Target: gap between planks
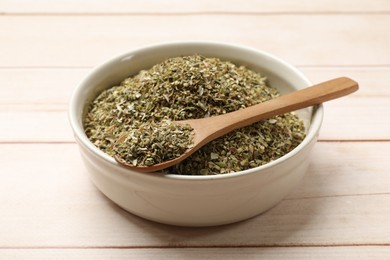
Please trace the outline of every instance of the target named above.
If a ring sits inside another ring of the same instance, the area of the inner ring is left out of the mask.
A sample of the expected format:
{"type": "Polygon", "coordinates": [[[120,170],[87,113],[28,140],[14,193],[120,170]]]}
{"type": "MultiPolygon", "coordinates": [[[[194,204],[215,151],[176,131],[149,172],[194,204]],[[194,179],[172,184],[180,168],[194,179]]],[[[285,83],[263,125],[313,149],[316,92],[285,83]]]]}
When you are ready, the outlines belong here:
{"type": "Polygon", "coordinates": [[[294,197],[290,198],[284,198],[283,201],[299,200],[312,199],[332,198],[341,197],[348,197],[367,196],[375,196],[386,195],[390,195],[390,193],[388,192],[384,192],[382,193],[365,193],[347,194],[341,194],[329,195],[311,196],[294,197]]]}
{"type": "Polygon", "coordinates": [[[202,0],[196,1],[187,1],[184,5],[180,1],[172,0],[163,1],[147,0],[142,0],[128,1],[120,0],[84,1],[70,0],[65,3],[54,3],[48,0],[39,0],[34,2],[33,6],[29,0],[2,0],[0,6],[0,13],[165,13],[220,12],[234,13],[249,12],[273,13],[318,12],[363,12],[367,13],[374,12],[382,12],[389,11],[389,7],[387,0],[355,1],[347,1],[327,0],[321,1],[297,0],[291,3],[291,1],[281,0],[270,1],[264,0],[243,1],[237,0],[225,0],[222,6],[219,1],[202,0]]]}
{"type": "Polygon", "coordinates": [[[319,15],[323,16],[344,15],[389,15],[390,11],[323,11],[286,11],[264,12],[237,12],[215,11],[204,11],[200,12],[97,12],[91,13],[83,12],[79,13],[69,12],[33,12],[29,13],[17,12],[1,12],[0,16],[206,16],[210,15],[217,16],[264,16],[307,15],[312,15],[314,16],[319,15]]]}
{"type": "Polygon", "coordinates": [[[374,247],[372,246],[381,247],[386,247],[390,246],[390,243],[353,243],[325,244],[327,243],[321,244],[299,244],[301,243],[293,244],[294,243],[286,245],[270,244],[248,245],[189,245],[188,246],[184,245],[180,246],[170,245],[163,246],[165,245],[141,246],[140,245],[134,246],[118,246],[114,245],[98,246],[76,246],[78,245],[70,246],[11,246],[0,246],[0,249],[34,249],[38,250],[43,249],[176,249],[184,249],[215,248],[291,248],[302,247],[306,248],[333,247],[374,247]]]}

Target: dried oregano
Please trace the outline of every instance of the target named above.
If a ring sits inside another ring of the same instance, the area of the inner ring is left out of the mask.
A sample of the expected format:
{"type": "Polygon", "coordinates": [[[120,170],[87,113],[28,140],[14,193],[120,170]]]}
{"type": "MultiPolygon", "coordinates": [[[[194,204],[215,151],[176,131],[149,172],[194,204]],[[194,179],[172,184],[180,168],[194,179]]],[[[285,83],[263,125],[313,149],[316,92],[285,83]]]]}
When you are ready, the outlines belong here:
{"type": "MultiPolygon", "coordinates": [[[[265,77],[242,66],[237,66],[229,62],[214,58],[208,58],[197,55],[169,59],[122,81],[120,85],[112,87],[102,92],[92,103],[84,121],[85,132],[91,141],[100,149],[112,156],[117,155],[130,164],[151,165],[176,155],[192,144],[183,142],[190,129],[166,130],[181,133],[175,135],[173,140],[161,139],[156,131],[156,126],[169,121],[209,117],[230,112],[263,102],[281,95],[276,89],[268,86],[265,77]],[[176,143],[182,144],[175,148],[176,143]],[[167,150],[170,146],[174,150],[167,150]],[[162,151],[159,147],[165,147],[162,151]]],[[[290,112],[234,131],[208,144],[181,163],[166,170],[166,173],[192,175],[207,175],[228,173],[243,170],[262,165],[278,158],[292,150],[303,140],[305,133],[302,121],[290,112]]]]}

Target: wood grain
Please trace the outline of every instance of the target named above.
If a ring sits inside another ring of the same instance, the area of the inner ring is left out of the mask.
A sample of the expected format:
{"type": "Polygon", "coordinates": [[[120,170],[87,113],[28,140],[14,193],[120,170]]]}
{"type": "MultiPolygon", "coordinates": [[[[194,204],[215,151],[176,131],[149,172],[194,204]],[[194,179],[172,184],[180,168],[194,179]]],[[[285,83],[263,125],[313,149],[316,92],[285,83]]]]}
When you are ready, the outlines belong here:
{"type": "MultiPolygon", "coordinates": [[[[328,102],[325,106],[324,120],[320,131],[320,135],[319,139],[323,141],[337,141],[348,140],[352,141],[367,140],[390,140],[390,118],[385,115],[390,115],[390,103],[388,98],[372,98],[368,99],[362,98],[345,97],[344,99],[328,102]]],[[[50,141],[55,142],[73,142],[74,140],[68,120],[66,108],[66,104],[26,104],[16,105],[0,106],[0,121],[4,122],[0,130],[0,142],[46,142],[50,141]],[[47,106],[52,107],[47,110],[47,106]]]]}
{"type": "Polygon", "coordinates": [[[10,143],[39,142],[74,142],[73,136],[68,119],[67,112],[63,110],[59,111],[27,111],[29,110],[16,111],[11,106],[5,111],[0,111],[0,122],[2,122],[0,130],[0,142],[10,143]]]}
{"type": "Polygon", "coordinates": [[[390,62],[390,33],[390,5],[388,0],[334,0],[312,1],[265,0],[187,1],[168,0],[164,1],[86,0],[53,1],[45,0],[1,0],[0,5],[0,254],[0,259],[96,259],[118,258],[133,259],[238,259],[388,259],[390,252],[390,141],[390,88],[389,84],[390,62]],[[244,222],[214,228],[180,228],[149,222],[123,211],[103,196],[91,183],[82,163],[67,120],[67,105],[73,89],[91,68],[114,56],[145,45],[177,40],[209,40],[241,44],[268,51],[297,66],[315,83],[341,76],[351,77],[360,83],[360,90],[351,96],[325,104],[325,116],[319,142],[313,150],[311,167],[302,182],[288,197],[268,212],[244,222]]]}
{"type": "Polygon", "coordinates": [[[353,94],[356,97],[363,97],[369,99],[373,97],[390,97],[390,84],[388,81],[388,75],[390,75],[390,67],[367,67],[361,66],[341,67],[334,66],[330,67],[298,67],[313,83],[320,82],[333,78],[344,76],[347,76],[355,80],[359,83],[359,91],[353,94]]]}
{"type": "MultiPolygon", "coordinates": [[[[12,69],[0,69],[0,104],[4,106],[21,107],[35,106],[36,105],[43,109],[51,110],[56,109],[61,109],[66,110],[68,102],[72,92],[78,84],[87,74],[92,68],[79,69],[75,68],[14,68],[12,69]]],[[[390,67],[363,67],[359,68],[353,67],[349,68],[341,67],[313,67],[309,68],[305,67],[298,67],[313,83],[322,82],[336,77],[347,76],[357,81],[360,87],[359,91],[353,94],[354,97],[374,98],[377,97],[390,97],[390,84],[387,80],[390,73],[390,67]]]]}
{"type": "Polygon", "coordinates": [[[350,98],[344,98],[341,100],[335,100],[324,105],[324,109],[325,107],[323,126],[320,131],[320,140],[389,140],[390,129],[386,126],[390,126],[390,117],[385,116],[389,114],[389,98],[350,98]]]}
{"type": "Polygon", "coordinates": [[[390,143],[318,143],[313,156],[310,171],[302,184],[292,195],[264,214],[244,222],[220,227],[198,229],[173,227],[150,222],[134,216],[122,210],[107,199],[92,185],[82,164],[75,144],[0,144],[0,204],[2,214],[0,216],[0,234],[8,234],[0,237],[0,247],[151,247],[183,247],[194,246],[199,247],[222,246],[314,246],[390,244],[390,208],[389,161],[384,159],[390,147],[390,143]]]}
{"type": "Polygon", "coordinates": [[[362,0],[352,1],[325,0],[319,1],[301,0],[297,0],[293,2],[286,0],[276,0],[272,1],[262,0],[251,1],[229,0],[225,0],[222,5],[218,0],[179,1],[175,0],[156,1],[154,0],[148,0],[144,1],[140,0],[131,1],[121,0],[101,0],[97,1],[89,0],[85,0],[81,2],[76,0],[69,0],[65,2],[55,2],[48,0],[44,0],[34,1],[34,5],[30,4],[29,0],[2,0],[0,3],[0,11],[5,14],[29,14],[33,13],[44,14],[121,14],[143,14],[141,13],[154,14],[189,13],[206,13],[210,12],[221,13],[268,13],[299,13],[303,12],[314,13],[322,13],[326,12],[337,13],[347,13],[362,12],[366,13],[375,12],[389,12],[390,10],[386,0],[378,0],[366,1],[362,0]]]}
{"type": "Polygon", "coordinates": [[[307,174],[300,185],[287,199],[297,199],[322,197],[343,196],[378,194],[390,194],[390,180],[388,180],[390,173],[390,163],[389,159],[390,149],[390,142],[321,142],[316,144],[312,154],[311,163],[307,174]]]}
{"type": "Polygon", "coordinates": [[[347,65],[356,64],[373,66],[374,65],[390,65],[390,50],[387,43],[390,42],[390,35],[386,30],[390,22],[390,15],[365,15],[334,16],[322,15],[273,15],[269,16],[253,15],[230,16],[226,15],[215,15],[189,16],[185,15],[169,16],[25,16],[0,16],[0,30],[2,34],[2,42],[0,67],[37,67],[56,66],[77,67],[94,66],[122,53],[147,45],[170,41],[193,41],[197,40],[218,41],[241,44],[271,52],[295,65],[347,65]]]}
{"type": "MultiPolygon", "coordinates": [[[[0,121],[5,122],[0,129],[0,142],[74,142],[67,117],[67,104],[73,90],[90,69],[2,69],[0,73],[0,87],[2,95],[0,97],[0,121]]],[[[390,140],[390,118],[385,115],[390,113],[390,103],[387,98],[390,94],[390,89],[385,78],[390,71],[386,68],[353,70],[355,69],[304,68],[303,72],[314,81],[320,81],[332,76],[345,75],[350,75],[360,83],[360,89],[353,96],[325,103],[325,116],[320,135],[320,140],[390,140]]]]}
{"type": "Polygon", "coordinates": [[[390,247],[386,246],[365,246],[359,247],[341,246],[335,247],[274,247],[252,248],[151,248],[117,248],[109,249],[105,248],[67,249],[61,249],[57,248],[53,249],[0,249],[0,254],[6,259],[40,259],[44,260],[49,259],[78,259],[82,260],[87,259],[156,259],[166,260],[197,259],[260,259],[295,259],[299,260],[304,259],[336,259],[344,260],[347,256],[356,259],[368,259],[387,260],[387,257],[390,253],[390,247]]]}

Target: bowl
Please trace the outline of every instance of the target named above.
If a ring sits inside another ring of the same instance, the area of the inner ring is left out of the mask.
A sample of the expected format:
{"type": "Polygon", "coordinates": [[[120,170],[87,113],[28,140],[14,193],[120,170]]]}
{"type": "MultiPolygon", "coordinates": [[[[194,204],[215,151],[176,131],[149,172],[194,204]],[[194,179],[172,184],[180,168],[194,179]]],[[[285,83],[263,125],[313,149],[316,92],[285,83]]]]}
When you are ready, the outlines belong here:
{"type": "Polygon", "coordinates": [[[280,158],[262,166],[238,172],[220,175],[204,176],[190,176],[156,173],[141,173],[124,168],[111,157],[100,150],[89,141],[83,129],[83,119],[88,105],[101,91],[121,82],[125,78],[150,67],[171,57],[198,54],[208,57],[217,57],[259,72],[268,77],[270,85],[277,88],[282,94],[287,93],[310,86],[310,81],[298,70],[284,61],[266,52],[243,46],[212,42],[176,42],[156,45],[134,50],[114,58],[92,70],[74,91],[69,104],[69,120],[83,160],[93,182],[99,190],[115,203],[129,212],[146,219],[167,224],[183,226],[209,226],[226,224],[244,220],[257,215],[273,207],[296,187],[308,169],[311,151],[317,139],[323,116],[323,106],[319,105],[297,111],[298,116],[304,121],[307,133],[305,139],[293,150],[280,158]]]}

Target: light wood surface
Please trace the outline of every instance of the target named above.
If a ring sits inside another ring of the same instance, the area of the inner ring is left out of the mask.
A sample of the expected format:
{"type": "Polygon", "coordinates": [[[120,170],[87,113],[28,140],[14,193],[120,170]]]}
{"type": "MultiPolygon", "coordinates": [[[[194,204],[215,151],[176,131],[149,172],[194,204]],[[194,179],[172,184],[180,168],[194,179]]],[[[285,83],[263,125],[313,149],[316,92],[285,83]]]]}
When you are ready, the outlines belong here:
{"type": "Polygon", "coordinates": [[[390,2],[385,0],[264,1],[179,1],[175,0],[157,1],[95,1],[1,0],[0,6],[0,259],[196,259],[200,258],[219,259],[388,259],[390,254],[390,59],[390,2]],[[310,169],[301,183],[286,199],[264,214],[240,223],[213,228],[182,228],[153,223],[127,213],[105,198],[92,184],[83,165],[67,119],[67,104],[73,89],[92,67],[117,54],[146,45],[171,40],[209,40],[243,44],[271,52],[295,65],[315,83],[341,76],[349,76],[360,83],[359,91],[348,97],[325,104],[325,117],[319,139],[313,153],[310,169]]]}

